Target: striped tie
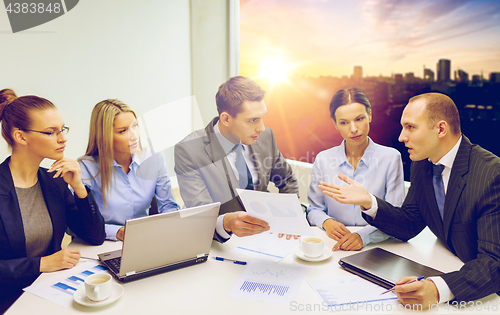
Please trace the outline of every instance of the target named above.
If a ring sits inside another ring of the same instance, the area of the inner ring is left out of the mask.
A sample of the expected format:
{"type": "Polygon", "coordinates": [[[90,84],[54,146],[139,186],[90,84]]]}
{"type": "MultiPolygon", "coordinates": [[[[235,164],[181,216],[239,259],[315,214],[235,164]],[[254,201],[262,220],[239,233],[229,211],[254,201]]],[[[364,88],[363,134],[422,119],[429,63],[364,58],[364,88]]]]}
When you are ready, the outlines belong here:
{"type": "Polygon", "coordinates": [[[442,173],[445,166],[441,164],[437,165],[433,164],[433,183],[435,195],[437,203],[441,218],[443,219],[444,206],[445,198],[444,186],[442,178],[442,173]]]}

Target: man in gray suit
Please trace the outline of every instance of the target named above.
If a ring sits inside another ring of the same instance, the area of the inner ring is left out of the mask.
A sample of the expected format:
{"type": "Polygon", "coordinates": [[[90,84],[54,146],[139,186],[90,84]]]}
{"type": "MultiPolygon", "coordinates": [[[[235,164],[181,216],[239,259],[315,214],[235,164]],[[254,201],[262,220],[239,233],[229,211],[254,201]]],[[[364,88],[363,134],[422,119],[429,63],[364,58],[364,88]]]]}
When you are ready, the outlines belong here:
{"type": "Polygon", "coordinates": [[[448,249],[464,262],[464,266],[459,270],[442,274],[441,276],[406,284],[416,277],[404,277],[398,281],[395,291],[402,304],[415,304],[427,308],[436,303],[453,300],[466,302],[478,299],[493,293],[500,293],[500,160],[497,156],[470,142],[460,131],[459,113],[453,101],[442,93],[427,93],[412,98],[404,110],[401,120],[403,128],[399,140],[405,143],[412,161],[411,174],[411,187],[401,208],[395,207],[384,201],[369,194],[363,186],[343,175],[339,175],[348,185],[343,187],[320,182],[323,192],[342,203],[360,205],[367,222],[377,227],[382,231],[403,240],[411,239],[427,226],[448,249]]]}
{"type": "Polygon", "coordinates": [[[265,92],[252,80],[238,75],[230,79],[219,87],[216,97],[217,108],[219,115],[208,124],[205,129],[194,131],[175,146],[175,167],[182,197],[187,207],[191,207],[216,202],[222,202],[214,239],[223,242],[227,241],[233,233],[239,236],[253,235],[269,230],[269,225],[265,221],[252,217],[246,213],[236,191],[237,188],[267,191],[268,182],[272,181],[281,193],[298,193],[298,183],[290,167],[278,149],[272,130],[264,126],[263,118],[267,111],[263,98],[265,92]]]}

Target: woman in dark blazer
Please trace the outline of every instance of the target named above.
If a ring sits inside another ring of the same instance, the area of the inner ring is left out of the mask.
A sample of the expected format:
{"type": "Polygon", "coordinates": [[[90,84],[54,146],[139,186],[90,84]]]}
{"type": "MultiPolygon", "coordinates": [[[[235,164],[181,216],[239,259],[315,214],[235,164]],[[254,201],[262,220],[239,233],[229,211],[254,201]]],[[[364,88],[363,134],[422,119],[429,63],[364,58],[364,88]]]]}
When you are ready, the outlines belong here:
{"type": "Polygon", "coordinates": [[[0,90],[0,119],[2,127],[2,135],[13,152],[0,166],[0,313],[4,312],[22,293],[22,288],[28,286],[43,272],[49,272],[71,268],[79,262],[80,254],[78,250],[61,249],[61,243],[67,226],[80,237],[93,245],[101,245],[105,238],[104,221],[93,198],[81,181],[79,166],[77,162],[64,157],[67,128],[54,105],[48,100],[35,96],[17,97],[11,89],[0,90]],[[44,157],[55,161],[49,170],[39,166],[44,157]],[[73,193],[69,190],[68,185],[72,187],[73,193]]]}

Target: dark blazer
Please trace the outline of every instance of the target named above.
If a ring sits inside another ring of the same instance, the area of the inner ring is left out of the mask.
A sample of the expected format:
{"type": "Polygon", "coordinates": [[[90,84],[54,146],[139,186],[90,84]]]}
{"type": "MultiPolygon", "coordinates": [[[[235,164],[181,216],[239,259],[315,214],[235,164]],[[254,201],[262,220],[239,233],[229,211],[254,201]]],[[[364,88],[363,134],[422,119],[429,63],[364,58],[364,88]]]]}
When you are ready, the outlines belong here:
{"type": "MultiPolygon", "coordinates": [[[[239,187],[233,172],[222,147],[218,141],[214,132],[214,126],[218,120],[217,116],[204,129],[193,132],[175,146],[175,170],[179,184],[181,196],[187,207],[191,207],[216,202],[221,202],[220,214],[239,211],[245,211],[236,191],[239,187]]],[[[272,129],[267,128],[260,135],[258,140],[250,147],[252,159],[258,171],[258,184],[256,190],[261,191],[267,191],[267,187],[270,181],[274,183],[281,193],[298,193],[298,183],[290,166],[281,154],[277,147],[272,129]]],[[[219,235],[215,234],[214,239],[224,241],[219,235]]]]}
{"type": "MultiPolygon", "coordinates": [[[[23,224],[13,180],[8,163],[10,156],[0,166],[0,313],[14,301],[22,292],[22,288],[30,285],[40,274],[40,257],[27,257],[23,224]]],[[[61,250],[61,243],[67,226],[83,239],[93,245],[101,245],[105,239],[104,220],[91,193],[85,198],[81,199],[73,196],[67,185],[62,178],[55,178],[44,168],[38,168],[38,178],[49,214],[51,218],[53,229],[53,237],[46,256],[61,250]]]]}
{"type": "Polygon", "coordinates": [[[465,263],[461,270],[441,275],[458,301],[468,301],[475,300],[496,292],[500,294],[500,158],[476,145],[471,144],[464,135],[451,170],[444,206],[444,220],[440,217],[434,193],[432,181],[432,166],[428,159],[412,163],[411,172],[411,185],[407,196],[401,208],[397,208],[377,198],[378,208],[376,219],[363,215],[368,222],[386,233],[406,241],[415,236],[427,225],[442,243],[465,263]]]}

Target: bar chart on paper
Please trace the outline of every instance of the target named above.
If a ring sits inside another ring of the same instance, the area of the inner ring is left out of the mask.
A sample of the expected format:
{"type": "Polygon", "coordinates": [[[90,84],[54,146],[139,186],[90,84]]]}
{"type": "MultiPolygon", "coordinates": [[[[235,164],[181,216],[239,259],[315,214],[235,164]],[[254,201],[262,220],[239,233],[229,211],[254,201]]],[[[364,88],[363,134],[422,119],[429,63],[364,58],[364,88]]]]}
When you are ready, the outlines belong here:
{"type": "Polygon", "coordinates": [[[275,294],[279,296],[283,296],[287,293],[290,288],[289,286],[285,286],[269,284],[254,282],[244,281],[243,285],[240,288],[241,291],[246,292],[254,292],[258,291],[268,295],[275,294]]]}
{"type": "Polygon", "coordinates": [[[93,274],[105,271],[105,268],[99,265],[92,265],[92,261],[87,268],[79,273],[68,277],[61,280],[53,284],[50,288],[70,295],[71,297],[75,293],[79,286],[85,282],[85,278],[93,274]]]}
{"type": "Polygon", "coordinates": [[[24,291],[29,292],[64,307],[67,307],[71,305],[73,301],[73,295],[84,282],[88,276],[97,273],[106,272],[104,267],[100,266],[97,262],[92,261],[90,262],[81,263],[71,269],[60,272],[56,275],[45,280],[34,284],[24,289],[24,291]]]}
{"type": "Polygon", "coordinates": [[[355,275],[348,275],[339,277],[310,280],[308,282],[314,291],[320,296],[322,300],[330,306],[350,304],[350,305],[358,303],[365,304],[370,302],[389,301],[391,300],[397,303],[397,296],[392,292],[382,295],[380,294],[386,290],[386,288],[382,287],[360,277],[355,275]]]}
{"type": "Polygon", "coordinates": [[[306,268],[305,266],[286,264],[280,264],[251,260],[228,296],[239,298],[283,304],[288,304],[297,294],[304,276],[306,268]]]}

